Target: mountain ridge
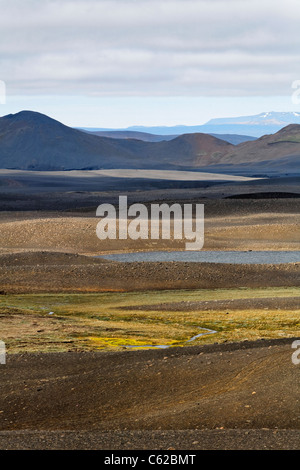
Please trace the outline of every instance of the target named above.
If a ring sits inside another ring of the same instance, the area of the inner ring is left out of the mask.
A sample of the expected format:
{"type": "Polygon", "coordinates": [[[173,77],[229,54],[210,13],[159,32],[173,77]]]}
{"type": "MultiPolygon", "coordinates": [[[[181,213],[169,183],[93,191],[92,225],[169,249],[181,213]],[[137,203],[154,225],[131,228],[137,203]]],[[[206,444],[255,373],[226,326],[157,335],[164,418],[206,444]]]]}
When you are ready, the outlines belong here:
{"type": "Polygon", "coordinates": [[[0,118],[0,167],[11,169],[41,170],[102,169],[124,168],[147,169],[208,169],[217,170],[220,166],[231,167],[235,172],[240,168],[246,171],[248,164],[250,172],[263,167],[268,172],[274,163],[278,172],[299,172],[300,150],[300,124],[290,124],[273,135],[266,135],[256,140],[233,145],[221,139],[205,133],[183,134],[173,139],[156,142],[147,142],[135,139],[117,139],[95,135],[69,127],[45,115],[30,111],[21,111],[20,113],[8,115],[0,118]]]}
{"type": "MultiPolygon", "coordinates": [[[[148,133],[137,131],[116,130],[98,131],[90,131],[85,129],[81,129],[87,132],[99,136],[112,138],[119,139],[134,139],[141,140],[147,142],[159,142],[165,140],[171,140],[179,136],[181,134],[177,134],[161,135],[148,133]]],[[[247,141],[253,140],[257,139],[255,137],[243,135],[233,134],[208,134],[217,138],[228,142],[234,145],[247,141]]]]}
{"type": "Polygon", "coordinates": [[[276,132],[287,125],[293,123],[300,124],[300,113],[292,112],[264,112],[256,115],[234,117],[222,118],[214,118],[203,124],[199,125],[151,126],[133,126],[123,129],[115,129],[93,128],[88,130],[93,131],[125,131],[149,133],[161,135],[169,135],[201,132],[211,134],[229,134],[246,135],[252,137],[260,137],[267,134],[271,134],[276,132]]]}

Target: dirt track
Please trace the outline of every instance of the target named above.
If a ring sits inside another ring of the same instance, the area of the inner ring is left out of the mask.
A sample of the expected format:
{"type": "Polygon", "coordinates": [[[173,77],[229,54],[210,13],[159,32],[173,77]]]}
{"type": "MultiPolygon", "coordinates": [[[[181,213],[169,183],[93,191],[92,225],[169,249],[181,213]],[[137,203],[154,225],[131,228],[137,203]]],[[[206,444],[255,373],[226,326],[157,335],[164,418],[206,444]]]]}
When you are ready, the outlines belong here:
{"type": "MultiPolygon", "coordinates": [[[[127,443],[125,448],[130,448],[128,437],[131,432],[137,431],[131,448],[152,448],[155,431],[163,430],[166,434],[160,445],[167,441],[176,449],[186,448],[195,441],[193,448],[201,448],[211,435],[210,448],[235,448],[238,444],[237,434],[246,436],[246,429],[251,435],[248,446],[254,448],[265,448],[267,444],[274,448],[296,448],[299,435],[299,367],[291,362],[292,346],[292,338],[280,340],[268,340],[156,351],[140,351],[120,353],[94,353],[30,354],[8,356],[7,366],[1,366],[0,431],[35,430],[33,434],[24,436],[28,446],[43,446],[38,438],[44,431],[59,430],[55,438],[46,434],[46,443],[57,442],[62,431],[93,431],[97,448],[124,448],[124,438],[127,443]],[[100,431],[110,431],[110,442],[103,438],[97,441],[95,437],[100,431]],[[181,443],[179,430],[196,430],[189,432],[181,443]],[[220,431],[225,439],[220,443],[220,431]]],[[[89,447],[87,441],[79,442],[77,438],[70,441],[62,439],[61,446],[89,447]]],[[[10,449],[22,439],[22,434],[10,432],[10,449]]],[[[7,446],[7,434],[0,433],[0,447],[7,446]]]]}

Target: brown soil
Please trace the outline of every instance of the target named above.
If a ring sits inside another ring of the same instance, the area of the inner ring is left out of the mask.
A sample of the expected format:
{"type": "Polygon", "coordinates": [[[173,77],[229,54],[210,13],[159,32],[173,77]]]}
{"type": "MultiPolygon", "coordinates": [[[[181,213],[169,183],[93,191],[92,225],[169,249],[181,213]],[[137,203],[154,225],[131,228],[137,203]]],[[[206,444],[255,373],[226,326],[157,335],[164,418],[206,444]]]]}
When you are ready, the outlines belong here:
{"type": "Polygon", "coordinates": [[[293,338],[280,340],[263,340],[259,341],[176,349],[164,351],[140,351],[120,353],[66,353],[10,355],[5,366],[1,366],[0,401],[0,430],[125,430],[242,429],[299,429],[300,424],[297,409],[299,369],[291,360],[293,338]]]}
{"type": "Polygon", "coordinates": [[[210,310],[227,312],[226,311],[242,310],[271,309],[295,310],[299,308],[300,302],[300,297],[286,297],[282,298],[278,297],[273,297],[271,298],[258,298],[242,299],[222,300],[200,301],[195,302],[191,301],[186,301],[148,305],[119,307],[123,310],[164,311],[185,311],[185,312],[198,310],[205,311],[210,311],[210,310]]]}
{"type": "Polygon", "coordinates": [[[97,259],[67,254],[47,253],[24,253],[16,255],[0,255],[0,289],[1,293],[68,292],[99,292],[107,290],[111,291],[165,289],[218,288],[251,287],[298,287],[300,283],[300,263],[273,265],[244,265],[174,262],[157,262],[123,263],[102,261],[97,259]]]}
{"type": "MultiPolygon", "coordinates": [[[[0,448],[27,448],[55,448],[149,448],[152,443],[159,448],[168,445],[174,448],[297,448],[299,441],[299,367],[291,363],[292,337],[284,340],[248,342],[154,351],[128,351],[120,353],[65,353],[8,355],[7,364],[0,367],[0,448]],[[46,443],[43,437],[49,430],[53,432],[46,443]],[[85,432],[96,433],[84,438],[85,432]],[[69,438],[68,431],[76,433],[69,438]]],[[[55,292],[90,292],[156,289],[226,288],[243,287],[300,287],[300,263],[281,265],[235,265],[187,263],[120,263],[103,261],[87,255],[118,251],[183,249],[178,243],[168,242],[156,244],[148,242],[99,242],[95,235],[95,213],[0,213],[1,246],[0,265],[0,293],[55,292]]],[[[205,249],[252,249],[299,250],[299,199],[291,200],[242,201],[232,200],[207,202],[206,236],[205,249]]],[[[213,304],[216,309],[248,308],[247,299],[231,302],[218,301],[213,304]]],[[[275,308],[274,299],[251,299],[251,308],[275,308]]],[[[153,308],[188,309],[212,307],[198,301],[196,305],[173,304],[153,308]]],[[[276,298],[276,307],[283,301],[285,309],[294,308],[299,299],[276,298]]]]}
{"type": "MultiPolygon", "coordinates": [[[[96,226],[100,219],[95,217],[96,206],[91,212],[0,212],[0,222],[1,236],[0,253],[11,253],[31,251],[44,251],[79,254],[96,255],[107,252],[138,251],[181,250],[185,249],[185,240],[99,240],[96,235],[96,226]]],[[[195,203],[205,203],[205,250],[299,250],[300,242],[299,209],[300,199],[246,200],[213,200],[197,199],[195,203]]],[[[181,203],[188,201],[175,201],[181,203]]]]}
{"type": "MultiPolygon", "coordinates": [[[[1,243],[0,252],[0,292],[99,292],[106,290],[173,289],[228,287],[299,286],[299,264],[254,266],[187,263],[134,263],[126,264],[101,261],[92,256],[109,252],[165,250],[184,250],[184,241],[172,240],[111,240],[99,241],[95,232],[97,221],[94,212],[0,212],[1,243]]],[[[255,200],[202,200],[195,201],[205,203],[205,250],[299,250],[300,242],[299,215],[299,199],[255,200]]]]}

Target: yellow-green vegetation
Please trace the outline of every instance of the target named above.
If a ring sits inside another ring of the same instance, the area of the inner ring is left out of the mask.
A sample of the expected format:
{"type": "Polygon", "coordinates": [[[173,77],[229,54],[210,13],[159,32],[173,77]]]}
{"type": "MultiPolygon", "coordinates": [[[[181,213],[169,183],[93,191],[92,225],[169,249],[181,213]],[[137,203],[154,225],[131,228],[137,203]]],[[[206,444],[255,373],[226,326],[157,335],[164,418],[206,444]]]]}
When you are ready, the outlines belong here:
{"type": "Polygon", "coordinates": [[[45,352],[76,350],[107,350],[126,349],[130,347],[140,348],[163,345],[168,346],[178,346],[230,341],[239,341],[247,339],[291,337],[299,335],[299,319],[300,309],[269,308],[259,309],[250,306],[247,310],[230,310],[214,309],[213,303],[204,310],[185,311],[182,305],[182,311],[154,310],[146,310],[146,306],[166,303],[245,299],[299,297],[300,288],[264,288],[260,289],[240,288],[233,289],[164,291],[88,294],[44,294],[6,295],[0,296],[0,339],[5,342],[9,353],[41,351],[45,352]],[[203,335],[191,343],[186,343],[191,337],[206,332],[202,328],[216,331],[217,333],[203,335]]]}

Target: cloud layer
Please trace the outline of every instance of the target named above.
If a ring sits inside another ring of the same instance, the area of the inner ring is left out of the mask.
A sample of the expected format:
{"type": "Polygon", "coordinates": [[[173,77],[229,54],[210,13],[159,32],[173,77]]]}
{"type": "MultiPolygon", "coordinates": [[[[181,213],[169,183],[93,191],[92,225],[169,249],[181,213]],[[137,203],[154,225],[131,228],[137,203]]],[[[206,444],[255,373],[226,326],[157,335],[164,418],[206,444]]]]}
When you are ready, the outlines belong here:
{"type": "Polygon", "coordinates": [[[291,93],[291,83],[300,78],[300,5],[298,0],[259,0],[176,0],[108,0],[25,0],[0,0],[1,14],[0,79],[5,81],[9,94],[80,94],[100,96],[230,96],[287,95],[291,93]]]}

